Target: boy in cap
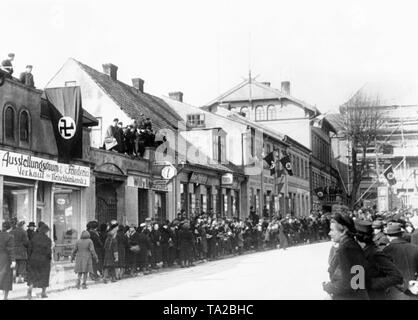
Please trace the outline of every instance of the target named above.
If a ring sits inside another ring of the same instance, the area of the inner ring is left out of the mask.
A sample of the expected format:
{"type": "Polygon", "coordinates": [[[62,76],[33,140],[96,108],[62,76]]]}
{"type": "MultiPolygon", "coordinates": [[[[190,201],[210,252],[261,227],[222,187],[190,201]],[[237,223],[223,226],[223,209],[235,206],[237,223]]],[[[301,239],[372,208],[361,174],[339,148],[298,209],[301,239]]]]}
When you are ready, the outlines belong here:
{"type": "Polygon", "coordinates": [[[1,69],[8,73],[9,77],[11,77],[14,71],[13,68],[12,60],[13,61],[15,57],[15,54],[13,53],[9,53],[8,56],[8,58],[2,61],[1,65],[1,69]]]}
{"type": "Polygon", "coordinates": [[[27,65],[26,67],[26,71],[21,73],[20,76],[20,81],[25,85],[34,88],[34,80],[32,72],[33,66],[31,65],[27,65]]]}
{"type": "Polygon", "coordinates": [[[104,246],[104,281],[105,285],[109,279],[109,275],[111,278],[111,282],[116,282],[115,268],[118,262],[118,246],[116,236],[119,224],[114,220],[110,221],[109,229],[104,246]]]}
{"type": "Polygon", "coordinates": [[[381,220],[374,220],[372,224],[373,234],[374,232],[373,240],[376,245],[380,248],[383,249],[389,242],[389,240],[383,231],[384,226],[384,222],[381,220]]]}
{"type": "Polygon", "coordinates": [[[403,280],[402,275],[397,267],[392,262],[388,256],[382,252],[382,249],[377,246],[373,240],[373,230],[371,221],[359,220],[355,220],[355,227],[357,232],[355,237],[361,248],[362,248],[368,263],[365,274],[366,278],[366,287],[368,291],[368,294],[371,300],[385,300],[389,299],[388,290],[393,288],[398,285],[403,284],[403,280]]]}
{"type": "Polygon", "coordinates": [[[417,280],[418,270],[418,247],[403,239],[403,231],[400,223],[393,222],[388,224],[386,232],[385,232],[390,242],[384,249],[383,252],[390,256],[395,264],[401,272],[404,282],[402,289],[394,293],[394,298],[401,300],[418,300],[418,296],[414,296],[409,290],[410,282],[417,280]]]}

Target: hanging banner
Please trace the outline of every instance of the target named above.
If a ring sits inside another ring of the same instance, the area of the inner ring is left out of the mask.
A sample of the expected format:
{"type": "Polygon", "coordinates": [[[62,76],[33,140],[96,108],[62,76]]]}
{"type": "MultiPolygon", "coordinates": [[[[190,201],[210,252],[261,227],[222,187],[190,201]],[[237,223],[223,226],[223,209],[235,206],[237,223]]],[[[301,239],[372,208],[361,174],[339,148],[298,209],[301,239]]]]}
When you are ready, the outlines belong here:
{"type": "Polygon", "coordinates": [[[0,150],[0,174],[3,175],[21,178],[45,181],[63,184],[74,185],[88,187],[90,184],[90,168],[83,166],[59,163],[57,161],[35,157],[34,156],[21,154],[8,151],[0,150]]]}

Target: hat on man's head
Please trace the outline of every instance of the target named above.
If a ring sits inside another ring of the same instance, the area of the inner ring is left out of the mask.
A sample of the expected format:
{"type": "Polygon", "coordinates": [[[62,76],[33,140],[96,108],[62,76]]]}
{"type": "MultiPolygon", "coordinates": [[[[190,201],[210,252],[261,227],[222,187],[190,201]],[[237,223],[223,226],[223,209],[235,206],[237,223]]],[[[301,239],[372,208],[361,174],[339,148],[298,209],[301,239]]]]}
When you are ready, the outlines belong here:
{"type": "Polygon", "coordinates": [[[23,221],[18,222],[17,226],[19,227],[23,227],[26,223],[26,222],[22,220],[23,221]]]}
{"type": "Polygon", "coordinates": [[[114,118],[113,121],[114,123],[115,121],[119,122],[119,119],[118,118],[114,118]]]}
{"type": "Polygon", "coordinates": [[[140,226],[142,228],[146,226],[146,224],[145,223],[141,223],[140,226]]]}
{"type": "Polygon", "coordinates": [[[385,234],[390,235],[398,235],[402,234],[401,224],[396,222],[392,222],[387,225],[387,230],[386,228],[385,234]]]}
{"type": "Polygon", "coordinates": [[[15,56],[15,54],[13,53],[9,53],[8,56],[10,58],[14,58],[15,56]]]}
{"type": "Polygon", "coordinates": [[[30,222],[28,225],[28,227],[36,227],[36,226],[35,222],[30,222]]]}
{"type": "Polygon", "coordinates": [[[373,220],[372,227],[374,229],[382,229],[384,227],[384,223],[383,220],[375,220],[374,222],[373,220]]]}
{"type": "Polygon", "coordinates": [[[346,227],[350,232],[354,233],[356,232],[356,228],[355,227],[354,222],[348,215],[340,213],[335,213],[333,216],[333,220],[339,224],[346,227]]]}
{"type": "Polygon", "coordinates": [[[31,68],[32,70],[33,66],[31,65],[27,65],[26,68],[31,68]]]}
{"type": "Polygon", "coordinates": [[[109,228],[109,230],[112,230],[120,225],[118,223],[116,220],[112,220],[110,223],[109,228]]]}
{"type": "Polygon", "coordinates": [[[2,223],[2,230],[5,231],[6,231],[12,228],[12,224],[8,221],[6,221],[2,223]]]}
{"type": "Polygon", "coordinates": [[[370,221],[364,220],[356,220],[355,223],[355,227],[357,232],[368,234],[371,234],[373,231],[372,224],[370,221]]]}

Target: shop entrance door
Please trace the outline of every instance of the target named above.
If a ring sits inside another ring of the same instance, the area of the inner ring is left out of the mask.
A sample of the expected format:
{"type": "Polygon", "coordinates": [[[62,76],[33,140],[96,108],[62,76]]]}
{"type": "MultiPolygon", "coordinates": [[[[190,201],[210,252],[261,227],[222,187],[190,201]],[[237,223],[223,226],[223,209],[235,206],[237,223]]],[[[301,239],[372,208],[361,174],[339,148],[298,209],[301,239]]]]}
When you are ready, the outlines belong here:
{"type": "Polygon", "coordinates": [[[116,183],[103,182],[99,183],[99,181],[96,185],[96,219],[99,224],[107,223],[113,220],[117,220],[117,193],[116,189],[117,187],[116,183]]]}
{"type": "Polygon", "coordinates": [[[148,216],[148,190],[146,189],[138,189],[138,225],[139,225],[144,222],[145,222],[145,220],[148,216]]]}

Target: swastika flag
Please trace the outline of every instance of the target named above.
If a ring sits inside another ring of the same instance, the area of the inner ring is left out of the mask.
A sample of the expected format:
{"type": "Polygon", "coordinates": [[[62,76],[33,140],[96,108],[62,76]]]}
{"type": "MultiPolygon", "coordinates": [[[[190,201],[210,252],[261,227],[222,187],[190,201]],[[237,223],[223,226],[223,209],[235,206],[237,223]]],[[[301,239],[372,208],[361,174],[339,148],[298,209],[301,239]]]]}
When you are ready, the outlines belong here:
{"type": "Polygon", "coordinates": [[[396,184],[397,183],[393,170],[392,165],[389,166],[389,167],[385,169],[384,173],[383,173],[388,182],[391,186],[396,184]]]}
{"type": "Polygon", "coordinates": [[[73,87],[49,88],[45,89],[45,93],[44,97],[47,102],[58,151],[58,155],[59,161],[68,162],[72,158],[82,158],[82,120],[83,112],[80,87],[75,86],[73,87]]]}

